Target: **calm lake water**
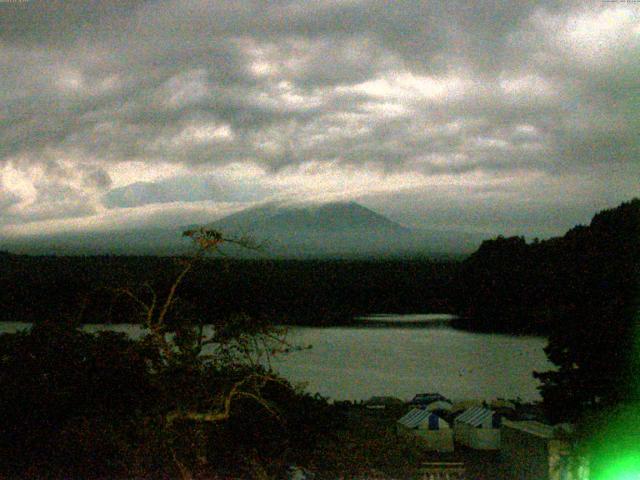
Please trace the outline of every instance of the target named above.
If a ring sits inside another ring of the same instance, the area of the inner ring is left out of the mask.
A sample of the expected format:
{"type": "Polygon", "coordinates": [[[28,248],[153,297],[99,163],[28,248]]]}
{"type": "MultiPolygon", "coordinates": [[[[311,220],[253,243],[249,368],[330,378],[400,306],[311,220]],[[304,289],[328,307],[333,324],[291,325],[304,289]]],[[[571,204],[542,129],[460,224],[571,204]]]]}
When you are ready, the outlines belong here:
{"type": "MultiPolygon", "coordinates": [[[[543,351],[546,341],[542,338],[468,332],[451,328],[445,323],[450,317],[439,315],[376,315],[362,318],[363,326],[337,327],[290,327],[288,338],[291,343],[301,345],[312,345],[311,349],[288,354],[275,361],[273,366],[294,383],[305,382],[308,390],[336,400],[360,400],[376,395],[391,395],[408,400],[417,392],[439,392],[452,399],[476,398],[489,400],[498,397],[511,398],[520,397],[524,400],[538,400],[537,382],[532,376],[533,370],[544,371],[552,368],[543,351]]],[[[86,330],[95,331],[105,329],[121,331],[137,336],[141,331],[139,327],[132,325],[88,325],[86,330]]],[[[29,327],[25,323],[0,322],[0,332],[10,332],[29,327]]]]}

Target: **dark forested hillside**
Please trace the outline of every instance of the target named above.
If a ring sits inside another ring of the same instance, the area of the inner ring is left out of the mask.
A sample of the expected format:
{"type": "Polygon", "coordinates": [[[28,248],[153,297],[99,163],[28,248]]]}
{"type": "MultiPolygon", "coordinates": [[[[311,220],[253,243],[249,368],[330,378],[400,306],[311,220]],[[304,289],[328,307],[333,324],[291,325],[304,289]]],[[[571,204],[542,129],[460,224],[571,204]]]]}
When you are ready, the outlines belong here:
{"type": "Polygon", "coordinates": [[[576,226],[562,237],[528,243],[522,237],[498,238],[485,241],[478,250],[462,263],[456,283],[455,303],[457,310],[467,318],[465,323],[472,328],[522,332],[537,332],[548,333],[561,319],[574,316],[579,310],[600,311],[605,319],[632,305],[638,284],[640,251],[640,199],[635,199],[613,209],[602,211],[594,216],[589,226],[576,226]]]}
{"type": "Polygon", "coordinates": [[[503,331],[513,333],[543,333],[550,338],[544,352],[556,368],[545,372],[534,372],[534,376],[541,381],[540,390],[548,419],[552,422],[570,422],[576,425],[575,441],[582,453],[590,456],[593,478],[614,478],[601,473],[607,470],[611,457],[624,452],[637,455],[639,425],[637,413],[640,406],[640,384],[637,379],[640,368],[640,199],[634,199],[615,208],[603,211],[594,216],[589,226],[577,226],[560,238],[527,244],[522,237],[502,238],[486,241],[460,268],[454,302],[458,311],[468,316],[461,322],[467,328],[503,331]]]}
{"type": "MultiPolygon", "coordinates": [[[[211,323],[230,315],[242,313],[280,323],[301,324],[324,324],[349,322],[353,315],[374,312],[418,312],[451,310],[447,300],[450,283],[458,264],[454,262],[434,262],[426,260],[252,260],[210,259],[201,263],[180,288],[179,294],[181,310],[211,323]]],[[[83,315],[84,322],[131,322],[129,301],[122,293],[121,288],[135,289],[143,294],[148,282],[158,293],[165,290],[181,267],[179,258],[157,257],[95,256],[87,257],[20,256],[5,254],[0,257],[0,321],[38,321],[63,315],[83,315]]]]}

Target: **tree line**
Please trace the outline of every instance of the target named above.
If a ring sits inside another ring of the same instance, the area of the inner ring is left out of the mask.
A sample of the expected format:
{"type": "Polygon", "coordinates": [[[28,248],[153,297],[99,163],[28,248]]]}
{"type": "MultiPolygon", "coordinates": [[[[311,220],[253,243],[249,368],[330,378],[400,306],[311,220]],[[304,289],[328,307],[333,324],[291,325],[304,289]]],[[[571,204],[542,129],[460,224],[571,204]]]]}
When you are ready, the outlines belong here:
{"type": "MultiPolygon", "coordinates": [[[[207,258],[198,264],[182,286],[179,297],[179,309],[196,311],[211,323],[239,313],[281,324],[331,325],[350,323],[354,316],[374,312],[412,313],[430,311],[451,311],[448,292],[458,266],[456,262],[433,261],[426,259],[368,260],[290,260],[207,258]]],[[[0,255],[0,321],[38,322],[65,314],[82,312],[83,320],[88,323],[118,323],[136,321],[130,317],[130,299],[123,297],[117,287],[137,288],[146,282],[157,291],[166,291],[180,268],[181,258],[142,256],[89,256],[85,257],[5,255],[0,255]]]]}
{"type": "Polygon", "coordinates": [[[517,333],[536,333],[550,334],[562,325],[569,325],[573,319],[587,312],[605,313],[603,309],[610,310],[604,319],[616,316],[632,307],[638,279],[638,265],[640,200],[635,199],[613,209],[602,211],[594,216],[589,226],[576,226],[561,237],[527,243],[523,237],[499,237],[483,242],[477,251],[462,262],[455,281],[452,301],[457,312],[465,318],[469,327],[517,333]]]}

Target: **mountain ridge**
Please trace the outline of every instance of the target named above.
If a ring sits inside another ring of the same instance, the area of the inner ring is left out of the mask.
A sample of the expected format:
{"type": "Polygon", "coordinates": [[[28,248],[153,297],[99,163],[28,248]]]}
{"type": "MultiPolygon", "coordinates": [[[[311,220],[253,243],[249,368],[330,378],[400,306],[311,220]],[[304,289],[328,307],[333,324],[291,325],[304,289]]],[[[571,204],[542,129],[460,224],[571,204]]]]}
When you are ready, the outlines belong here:
{"type": "Polygon", "coordinates": [[[246,209],[229,215],[206,225],[209,228],[217,228],[223,230],[235,230],[239,228],[248,229],[254,229],[258,227],[274,229],[283,228],[342,229],[348,228],[379,229],[387,229],[399,231],[409,231],[410,229],[399,224],[376,212],[353,201],[346,202],[331,202],[319,204],[280,204],[275,202],[246,209]]]}
{"type": "Polygon", "coordinates": [[[101,232],[94,231],[61,233],[3,241],[1,248],[21,253],[68,255],[100,255],[105,254],[128,255],[184,255],[192,251],[193,246],[181,233],[186,230],[202,227],[219,230],[228,237],[248,236],[265,247],[259,252],[246,251],[231,245],[225,246],[225,254],[235,257],[306,258],[447,257],[468,254],[479,241],[470,235],[459,232],[444,232],[414,229],[400,224],[373,210],[354,201],[340,201],[323,203],[296,203],[272,202],[247,208],[211,222],[170,227],[149,227],[101,232]]]}

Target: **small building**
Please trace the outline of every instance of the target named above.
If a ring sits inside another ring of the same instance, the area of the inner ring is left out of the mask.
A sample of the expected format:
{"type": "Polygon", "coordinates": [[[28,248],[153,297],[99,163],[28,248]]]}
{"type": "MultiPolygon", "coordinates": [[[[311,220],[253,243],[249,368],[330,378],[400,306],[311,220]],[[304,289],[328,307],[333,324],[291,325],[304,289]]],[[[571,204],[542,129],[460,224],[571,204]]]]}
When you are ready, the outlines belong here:
{"type": "Polygon", "coordinates": [[[444,396],[438,393],[420,393],[415,395],[413,399],[409,402],[410,405],[421,406],[426,406],[434,402],[442,400],[448,400],[444,396]]]}
{"type": "Polygon", "coordinates": [[[373,396],[364,402],[365,408],[370,409],[385,409],[391,407],[403,405],[404,403],[403,401],[395,397],[387,396],[373,396]]]}
{"type": "Polygon", "coordinates": [[[569,444],[558,431],[558,428],[535,421],[515,421],[503,420],[501,431],[501,450],[500,455],[506,480],[572,480],[577,474],[578,478],[586,478],[586,469],[584,465],[572,472],[569,462],[569,444]]]}
{"type": "Polygon", "coordinates": [[[493,411],[483,407],[477,406],[468,409],[464,412],[454,419],[454,433],[455,441],[465,446],[479,450],[496,450],[500,448],[500,433],[501,417],[493,411]]]}
{"type": "Polygon", "coordinates": [[[450,423],[453,417],[451,413],[452,403],[447,400],[438,400],[431,403],[424,407],[420,406],[417,408],[422,408],[432,412],[436,414],[443,419],[449,423],[450,423]]]}
{"type": "Polygon", "coordinates": [[[452,430],[447,422],[434,413],[424,409],[416,409],[414,408],[397,421],[397,430],[399,434],[412,435],[416,436],[428,450],[440,452],[450,452],[454,450],[453,438],[453,434],[452,430]]]}

